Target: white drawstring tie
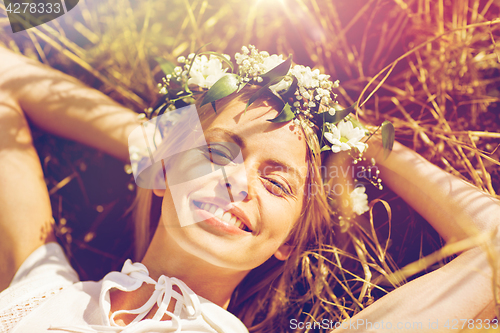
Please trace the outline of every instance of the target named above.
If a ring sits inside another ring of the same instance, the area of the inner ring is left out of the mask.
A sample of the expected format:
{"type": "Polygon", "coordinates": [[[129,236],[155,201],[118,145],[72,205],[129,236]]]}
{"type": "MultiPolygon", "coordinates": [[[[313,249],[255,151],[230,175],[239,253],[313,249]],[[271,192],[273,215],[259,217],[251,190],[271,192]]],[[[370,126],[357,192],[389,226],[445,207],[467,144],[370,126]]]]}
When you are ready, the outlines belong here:
{"type": "Polygon", "coordinates": [[[200,299],[184,282],[176,278],[171,278],[161,275],[157,282],[150,277],[147,269],[142,263],[132,263],[130,259],[125,262],[121,272],[112,272],[105,276],[99,300],[102,311],[102,319],[105,325],[92,325],[85,327],[51,327],[51,329],[77,333],[106,333],[110,332],[125,333],[171,332],[180,333],[182,328],[181,319],[181,314],[183,310],[189,319],[195,319],[201,315],[200,299]],[[155,289],[152,295],[141,307],[131,310],[121,310],[114,312],[109,318],[110,308],[110,298],[109,291],[114,288],[127,292],[136,290],[144,283],[154,285],[155,289]],[[137,315],[127,326],[119,326],[115,321],[116,317],[125,314],[137,315]],[[152,319],[144,319],[156,304],[158,308],[152,319]],[[173,312],[168,310],[169,303],[175,299],[175,307],[173,312]],[[168,315],[172,320],[161,321],[164,315],[168,315]],[[178,287],[181,292],[180,294],[173,289],[174,285],[178,287]]]}

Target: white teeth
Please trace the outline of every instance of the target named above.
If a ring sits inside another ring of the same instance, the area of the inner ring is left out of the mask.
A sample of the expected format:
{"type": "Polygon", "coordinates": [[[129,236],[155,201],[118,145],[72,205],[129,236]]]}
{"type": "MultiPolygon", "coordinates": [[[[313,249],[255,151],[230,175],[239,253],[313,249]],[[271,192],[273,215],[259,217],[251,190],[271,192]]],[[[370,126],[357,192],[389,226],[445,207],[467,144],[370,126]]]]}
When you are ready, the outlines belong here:
{"type": "Polygon", "coordinates": [[[227,212],[225,212],[222,216],[221,220],[228,223],[234,224],[235,223],[231,223],[231,221],[232,217],[233,217],[231,213],[227,212]]]}
{"type": "Polygon", "coordinates": [[[212,204],[206,203],[201,203],[200,208],[211,213],[222,221],[229,224],[233,225],[238,228],[242,230],[246,227],[245,226],[243,222],[235,216],[229,212],[224,212],[224,210],[217,206],[212,204]]]}
{"type": "Polygon", "coordinates": [[[217,208],[217,209],[214,214],[216,217],[221,218],[223,217],[221,216],[225,213],[224,212],[221,208],[217,208]]]}
{"type": "Polygon", "coordinates": [[[239,220],[237,220],[235,224],[236,227],[243,230],[244,226],[244,224],[239,220]]]}

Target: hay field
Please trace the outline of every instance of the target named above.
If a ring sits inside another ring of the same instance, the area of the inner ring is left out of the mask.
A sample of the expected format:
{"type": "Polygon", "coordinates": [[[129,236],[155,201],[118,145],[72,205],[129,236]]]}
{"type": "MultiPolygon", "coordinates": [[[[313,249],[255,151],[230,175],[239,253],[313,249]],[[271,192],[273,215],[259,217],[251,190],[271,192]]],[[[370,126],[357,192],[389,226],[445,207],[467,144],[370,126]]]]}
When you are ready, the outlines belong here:
{"type": "MultiPolygon", "coordinates": [[[[191,52],[210,41],[209,50],[233,54],[243,45],[252,44],[271,53],[294,54],[294,62],[318,68],[341,82],[339,100],[347,106],[358,100],[361,106],[357,115],[364,121],[379,124],[387,118],[395,125],[397,139],[447,171],[472,183],[484,191],[498,197],[500,187],[500,0],[246,0],[171,0],[165,1],[99,0],[81,0],[76,8],[56,21],[12,35],[4,6],[0,0],[0,44],[74,76],[137,112],[149,107],[155,99],[161,71],[154,58],[160,56],[173,61],[179,56],[191,52]]],[[[99,279],[110,269],[117,269],[130,254],[131,225],[126,211],[133,199],[135,188],[129,167],[95,150],[35,130],[34,134],[50,192],[60,241],[66,248],[82,279],[99,279]]],[[[390,190],[369,189],[369,197],[384,199],[391,207],[392,218],[389,224],[385,206],[377,205],[374,210],[376,235],[370,238],[358,227],[349,229],[351,253],[338,252],[353,262],[336,289],[343,291],[337,296],[338,311],[332,311],[340,318],[351,316],[404,281],[439,267],[448,261],[453,250],[438,252],[444,243],[426,222],[390,190]],[[391,235],[387,256],[373,244],[386,242],[390,230],[391,235]],[[391,273],[406,266],[396,279],[390,279],[391,273]]]]}

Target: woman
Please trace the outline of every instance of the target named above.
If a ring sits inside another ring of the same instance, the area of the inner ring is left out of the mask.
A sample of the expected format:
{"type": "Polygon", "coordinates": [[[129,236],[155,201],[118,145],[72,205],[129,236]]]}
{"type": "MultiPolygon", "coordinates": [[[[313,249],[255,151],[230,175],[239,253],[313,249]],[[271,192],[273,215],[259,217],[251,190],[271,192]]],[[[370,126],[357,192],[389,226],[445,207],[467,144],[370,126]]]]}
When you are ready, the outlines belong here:
{"type": "MultiPolygon", "coordinates": [[[[240,143],[246,171],[230,173],[229,182],[209,178],[191,192],[201,195],[190,202],[201,207],[195,213],[208,218],[189,227],[180,227],[179,211],[175,214],[171,191],[155,189],[155,194],[163,197],[161,221],[142,262],[145,266],[127,263],[121,273],[111,273],[102,284],[88,283],[72,285],[77,279],[60,254],[53,242],[50,206],[39,162],[32,145],[25,117],[45,130],[86,143],[126,160],[128,156],[126,145],[128,135],[137,125],[133,113],[117,105],[99,93],[84,87],[74,80],[2,49],[1,86],[1,182],[0,197],[4,208],[0,214],[2,267],[0,286],[5,289],[16,274],[11,288],[0,299],[0,323],[5,323],[16,332],[55,329],[70,331],[106,331],[112,322],[147,331],[175,330],[181,320],[183,328],[224,330],[232,332],[243,329],[240,323],[221,308],[228,308],[248,326],[260,331],[291,331],[305,327],[299,322],[290,321],[279,327],[279,316],[296,311],[286,292],[297,277],[299,255],[312,243],[325,243],[327,237],[315,239],[323,234],[327,210],[324,195],[308,196],[301,186],[319,183],[319,156],[313,152],[320,146],[312,133],[299,131],[291,124],[269,123],[281,110],[268,98],[261,99],[245,112],[247,96],[242,92],[216,103],[219,113],[202,116],[204,111],[212,109],[210,103],[199,109],[204,134],[210,142],[235,141],[227,133],[250,138],[245,146],[240,143]],[[229,193],[239,196],[236,215],[249,230],[221,233],[216,221],[210,226],[206,204],[221,203],[209,201],[222,189],[230,189],[229,193]],[[53,284],[53,289],[37,285],[44,301],[32,292],[30,307],[17,310],[22,292],[12,293],[18,283],[29,280],[30,275],[42,279],[50,264],[67,273],[47,277],[53,284]],[[167,281],[176,282],[171,293],[192,296],[191,290],[201,297],[206,317],[194,316],[196,299],[178,297],[175,302],[184,302],[187,315],[181,316],[170,302],[156,302],[167,281]],[[294,167],[296,174],[263,173],[262,167],[277,161],[294,167]],[[30,254],[40,252],[40,245],[51,243],[39,260],[47,262],[39,266],[30,262],[30,254]],[[6,314],[18,313],[19,321],[6,318],[6,314]],[[266,149],[271,141],[279,150],[266,149]],[[119,311],[139,308],[149,302],[141,311],[119,311]],[[84,319],[97,326],[90,330],[84,319]],[[181,280],[166,280],[162,275],[174,277],[181,280]],[[316,231],[304,237],[303,230],[316,231]]],[[[487,254],[477,247],[466,251],[445,267],[405,285],[376,302],[342,325],[334,322],[316,328],[366,331],[375,330],[384,322],[384,331],[402,331],[401,322],[408,331],[445,330],[454,320],[467,319],[483,320],[494,316],[492,273],[487,254]],[[409,329],[403,323],[418,323],[409,329]]],[[[415,153],[397,144],[389,158],[384,160],[374,141],[367,155],[376,157],[386,183],[426,218],[447,241],[467,239],[471,226],[483,231],[495,231],[499,209],[498,201],[432,165],[415,153]]],[[[179,164],[164,165],[170,186],[169,175],[179,164]]],[[[211,149],[205,157],[213,159],[211,149]]]]}

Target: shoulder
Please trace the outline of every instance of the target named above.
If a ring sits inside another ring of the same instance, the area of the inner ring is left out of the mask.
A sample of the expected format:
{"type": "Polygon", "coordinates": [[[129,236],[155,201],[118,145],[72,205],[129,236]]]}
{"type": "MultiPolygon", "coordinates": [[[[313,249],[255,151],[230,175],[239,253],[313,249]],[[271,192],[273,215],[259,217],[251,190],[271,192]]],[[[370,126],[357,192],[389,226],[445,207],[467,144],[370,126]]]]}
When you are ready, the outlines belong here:
{"type": "Polygon", "coordinates": [[[8,331],[26,316],[41,305],[58,294],[66,288],[72,286],[79,281],[78,276],[69,263],[61,247],[56,243],[49,243],[40,247],[31,254],[23,263],[16,273],[9,287],[0,293],[0,332],[8,331]]]}
{"type": "Polygon", "coordinates": [[[17,303],[0,313],[0,332],[7,332],[16,333],[27,332],[31,333],[44,332],[53,327],[56,322],[58,327],[66,327],[75,326],[88,327],[88,325],[100,325],[102,317],[99,306],[99,294],[102,282],[87,281],[59,287],[54,290],[49,290],[44,293],[26,296],[23,301],[17,303]]]}
{"type": "Polygon", "coordinates": [[[78,276],[69,263],[60,245],[56,243],[47,243],[36,250],[26,259],[16,273],[11,283],[7,289],[0,293],[0,311],[6,308],[10,303],[18,301],[24,298],[34,296],[71,285],[79,281],[78,276]]]}

